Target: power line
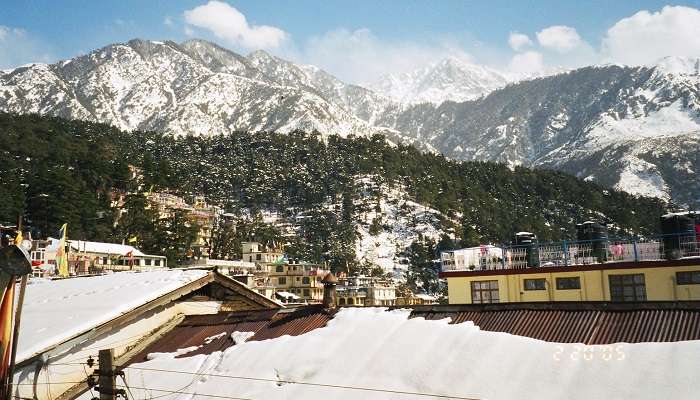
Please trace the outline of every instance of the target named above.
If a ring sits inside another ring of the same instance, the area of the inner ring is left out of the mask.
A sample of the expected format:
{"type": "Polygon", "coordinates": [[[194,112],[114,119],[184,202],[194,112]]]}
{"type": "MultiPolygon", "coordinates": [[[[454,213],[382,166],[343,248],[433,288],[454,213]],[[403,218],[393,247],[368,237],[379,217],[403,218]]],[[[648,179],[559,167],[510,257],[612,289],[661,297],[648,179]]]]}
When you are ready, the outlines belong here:
{"type": "MultiPolygon", "coordinates": [[[[142,387],[138,387],[132,386],[133,389],[145,390],[163,392],[167,394],[176,394],[193,395],[207,397],[226,399],[235,400],[252,400],[254,399],[246,398],[236,397],[221,395],[217,395],[200,393],[179,391],[151,388],[142,387]]],[[[153,399],[158,397],[152,397],[153,399]]]]}
{"type": "Polygon", "coordinates": [[[374,388],[345,385],[319,383],[298,381],[250,377],[230,375],[220,374],[196,373],[153,368],[148,368],[128,366],[128,369],[171,373],[214,377],[265,382],[271,382],[279,384],[295,384],[331,388],[352,390],[376,392],[429,397],[462,400],[479,400],[475,398],[453,395],[435,394],[406,391],[389,389],[374,388]]]}

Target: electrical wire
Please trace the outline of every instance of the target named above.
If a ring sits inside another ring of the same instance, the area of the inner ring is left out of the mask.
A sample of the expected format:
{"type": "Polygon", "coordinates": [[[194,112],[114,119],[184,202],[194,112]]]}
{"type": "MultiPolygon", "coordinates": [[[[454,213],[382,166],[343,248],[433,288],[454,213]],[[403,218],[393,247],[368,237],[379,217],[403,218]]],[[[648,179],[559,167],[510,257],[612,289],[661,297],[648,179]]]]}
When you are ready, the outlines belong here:
{"type": "Polygon", "coordinates": [[[131,387],[134,389],[155,391],[167,393],[163,396],[151,397],[147,399],[154,399],[159,397],[163,397],[172,394],[178,394],[198,396],[226,399],[233,400],[253,400],[255,399],[247,398],[236,397],[221,395],[217,395],[200,393],[190,392],[186,392],[178,390],[178,391],[163,389],[150,388],[142,387],[131,387]]]}
{"type": "Polygon", "coordinates": [[[396,390],[345,385],[331,384],[275,379],[250,377],[220,374],[195,373],[183,371],[178,371],[154,368],[148,368],[129,366],[128,369],[149,371],[170,373],[205,376],[241,380],[245,380],[265,382],[270,382],[280,384],[295,384],[329,388],[353,390],[385,393],[392,394],[408,395],[461,400],[479,400],[475,398],[453,395],[435,394],[396,390]]]}

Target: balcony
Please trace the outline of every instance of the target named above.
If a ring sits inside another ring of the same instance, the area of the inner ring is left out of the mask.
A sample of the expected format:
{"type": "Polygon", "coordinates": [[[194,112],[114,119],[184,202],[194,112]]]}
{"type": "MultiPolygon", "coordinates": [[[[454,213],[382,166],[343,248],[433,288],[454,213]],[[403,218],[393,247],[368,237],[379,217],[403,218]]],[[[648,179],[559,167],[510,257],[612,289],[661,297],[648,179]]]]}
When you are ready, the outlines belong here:
{"type": "Polygon", "coordinates": [[[635,262],[673,260],[700,256],[700,237],[693,233],[664,235],[640,239],[619,239],[613,238],[589,241],[566,241],[551,243],[539,243],[523,246],[508,245],[504,246],[484,246],[472,249],[472,254],[458,262],[454,254],[460,250],[442,253],[442,272],[508,270],[544,267],[566,267],[635,262]]]}

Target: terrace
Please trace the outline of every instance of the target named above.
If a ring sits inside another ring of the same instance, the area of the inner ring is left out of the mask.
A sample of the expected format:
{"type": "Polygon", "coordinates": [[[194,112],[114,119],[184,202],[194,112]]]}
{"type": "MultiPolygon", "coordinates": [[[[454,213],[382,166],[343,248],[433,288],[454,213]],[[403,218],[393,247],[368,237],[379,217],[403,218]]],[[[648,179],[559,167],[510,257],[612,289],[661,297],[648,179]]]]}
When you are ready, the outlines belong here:
{"type": "Polygon", "coordinates": [[[597,240],[575,241],[567,241],[521,245],[483,246],[475,248],[445,252],[441,254],[442,272],[512,270],[547,267],[572,267],[592,265],[672,260],[696,257],[700,257],[700,238],[694,231],[681,234],[661,235],[644,238],[606,238],[597,240]]]}

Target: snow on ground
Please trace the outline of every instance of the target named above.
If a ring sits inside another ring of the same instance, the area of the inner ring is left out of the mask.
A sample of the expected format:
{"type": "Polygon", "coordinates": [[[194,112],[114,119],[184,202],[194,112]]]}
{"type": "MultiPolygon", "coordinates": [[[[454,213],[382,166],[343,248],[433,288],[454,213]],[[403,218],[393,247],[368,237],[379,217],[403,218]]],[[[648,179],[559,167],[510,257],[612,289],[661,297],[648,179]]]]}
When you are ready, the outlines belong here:
{"type": "MultiPolygon", "coordinates": [[[[429,397],[364,390],[306,385],[298,382],[444,395],[452,397],[495,400],[506,399],[696,399],[697,364],[700,360],[700,341],[585,346],[580,344],[557,344],[502,333],[482,331],[469,322],[450,326],[449,320],[429,321],[419,318],[409,319],[410,310],[387,311],[379,308],[348,308],[340,310],[327,326],[296,337],[284,336],[275,339],[238,344],[222,352],[175,359],[162,357],[126,368],[126,379],[135,398],[204,399],[209,395],[254,399],[338,399],[391,399],[402,400],[429,397]],[[181,374],[159,371],[148,371],[140,368],[158,369],[185,372],[181,374]],[[231,377],[263,378],[270,381],[241,380],[231,377]],[[181,392],[171,394],[153,389],[181,392]]],[[[81,398],[89,399],[89,392],[81,398]]]]}
{"type": "Polygon", "coordinates": [[[205,276],[208,271],[194,270],[163,270],[159,271],[137,273],[125,272],[93,277],[84,277],[51,281],[45,281],[27,286],[20,329],[17,360],[21,361],[45,349],[91,329],[135,308],[183,286],[188,283],[205,276]]]}
{"type": "MultiPolygon", "coordinates": [[[[358,227],[359,237],[356,242],[356,256],[359,262],[365,262],[382,267],[387,273],[394,273],[396,277],[400,278],[407,265],[402,262],[400,253],[410,246],[413,241],[417,240],[419,235],[438,241],[445,231],[441,224],[440,219],[445,218],[439,211],[412,201],[405,200],[409,196],[403,189],[383,187],[381,191],[382,195],[379,201],[379,210],[376,209],[376,202],[371,206],[371,210],[360,215],[358,227]],[[370,228],[375,218],[380,218],[382,226],[381,232],[375,235],[370,234],[370,228]]],[[[371,181],[365,180],[364,183],[371,185],[371,181]]]]}

